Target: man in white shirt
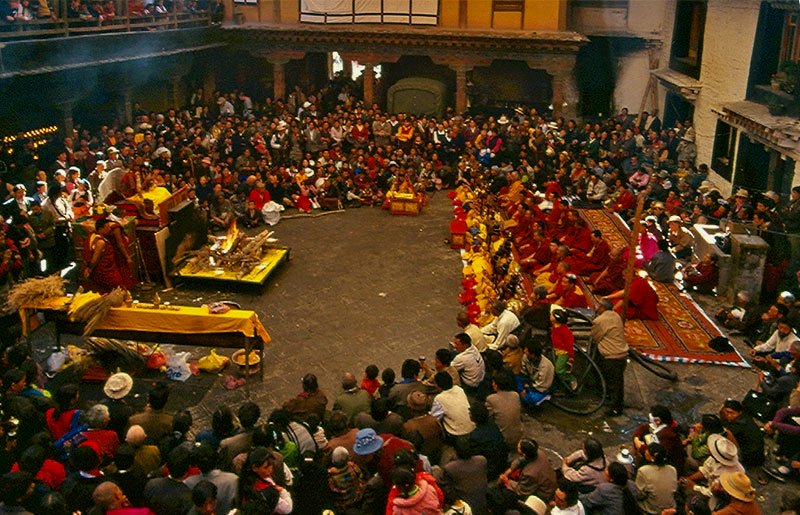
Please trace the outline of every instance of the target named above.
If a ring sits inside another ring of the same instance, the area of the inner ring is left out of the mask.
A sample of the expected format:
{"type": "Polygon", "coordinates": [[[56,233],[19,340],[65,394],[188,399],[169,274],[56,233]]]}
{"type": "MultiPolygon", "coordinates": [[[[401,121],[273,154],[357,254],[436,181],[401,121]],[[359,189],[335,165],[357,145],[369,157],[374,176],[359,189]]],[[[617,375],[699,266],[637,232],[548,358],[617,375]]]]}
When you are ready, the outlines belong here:
{"type": "Polygon", "coordinates": [[[518,317],[512,311],[508,310],[503,302],[499,300],[492,305],[492,311],[495,317],[490,323],[481,328],[481,332],[485,335],[489,336],[494,335],[494,340],[488,346],[495,350],[501,350],[506,347],[508,335],[512,333],[520,324],[518,317]]]}
{"type": "Polygon", "coordinates": [[[469,316],[466,311],[461,311],[457,316],[457,323],[464,333],[466,333],[470,337],[472,344],[477,348],[479,352],[485,352],[488,348],[485,335],[481,332],[481,328],[476,325],[471,323],[469,316]]]}
{"type": "Polygon", "coordinates": [[[450,365],[459,372],[461,383],[467,392],[473,391],[478,388],[485,376],[485,363],[478,349],[472,344],[470,336],[465,333],[460,333],[454,336],[453,342],[454,348],[457,353],[450,365]]]}
{"type": "Polygon", "coordinates": [[[750,352],[752,356],[774,353],[781,353],[788,352],[789,348],[793,342],[798,341],[798,337],[791,326],[789,320],[785,319],[780,319],[777,324],[777,328],[770,337],[765,342],[755,346],[750,352]]]}
{"type": "Polygon", "coordinates": [[[453,385],[452,377],[446,372],[438,372],[434,377],[434,381],[441,392],[434,397],[430,413],[435,418],[441,422],[449,441],[452,442],[453,437],[457,437],[467,435],[475,429],[475,425],[470,416],[469,400],[461,387],[453,385]]]}

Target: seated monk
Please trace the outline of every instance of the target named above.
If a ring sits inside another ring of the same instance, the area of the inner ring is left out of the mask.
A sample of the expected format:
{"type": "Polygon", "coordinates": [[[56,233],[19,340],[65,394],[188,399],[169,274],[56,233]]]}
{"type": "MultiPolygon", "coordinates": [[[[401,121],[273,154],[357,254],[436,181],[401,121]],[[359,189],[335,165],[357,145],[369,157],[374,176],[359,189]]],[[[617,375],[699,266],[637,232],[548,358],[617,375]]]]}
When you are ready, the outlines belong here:
{"type": "Polygon", "coordinates": [[[619,195],[614,203],[610,205],[610,209],[616,212],[620,213],[629,210],[633,208],[636,202],[636,198],[630,190],[626,188],[622,188],[619,195]]]}
{"type": "Polygon", "coordinates": [[[586,297],[577,285],[577,276],[571,273],[568,273],[561,278],[561,293],[554,303],[564,308],[588,308],[588,303],[586,297]]]}
{"type": "Polygon", "coordinates": [[[589,285],[593,293],[600,295],[605,295],[624,287],[624,272],[627,265],[627,250],[622,247],[615,247],[610,250],[608,265],[601,271],[590,274],[589,285]]]}
{"type": "MultiPolygon", "coordinates": [[[[534,282],[534,286],[539,285],[545,285],[548,289],[551,288],[556,281],[550,280],[550,275],[557,272],[558,264],[565,260],[565,259],[569,254],[569,249],[563,245],[559,245],[555,239],[550,245],[550,248],[552,255],[550,262],[546,265],[537,269],[533,270],[532,274],[535,276],[534,282]]],[[[557,280],[558,276],[555,277],[557,280]]]]}
{"type": "Polygon", "coordinates": [[[718,259],[718,255],[709,252],[697,263],[686,267],[683,271],[683,277],[685,288],[691,288],[700,293],[711,294],[718,285],[719,271],[717,263],[718,259]]]}
{"type": "Polygon", "coordinates": [[[536,282],[535,286],[541,285],[546,287],[548,291],[548,296],[551,300],[551,301],[560,296],[562,290],[561,281],[564,276],[571,272],[569,265],[565,260],[561,260],[557,265],[555,271],[549,274],[545,274],[546,278],[536,282]]]}
{"type": "Polygon", "coordinates": [[[601,231],[596,230],[591,233],[592,248],[586,254],[574,248],[568,259],[573,273],[580,276],[585,276],[603,270],[608,264],[610,260],[610,246],[604,239],[601,231]]]}
{"type": "Polygon", "coordinates": [[[580,218],[574,210],[569,210],[567,216],[570,221],[568,229],[560,239],[561,243],[566,246],[572,251],[576,250],[585,253],[591,249],[592,245],[591,232],[582,218],[580,218]]]}
{"type": "Polygon", "coordinates": [[[521,202],[524,189],[524,185],[521,181],[519,174],[515,172],[508,173],[509,184],[507,193],[500,195],[500,204],[507,209],[512,206],[516,206],[521,202]]]}
{"type": "Polygon", "coordinates": [[[151,200],[157,211],[157,206],[166,200],[172,195],[170,193],[166,188],[156,185],[155,181],[151,178],[147,178],[143,183],[142,194],[143,200],[151,200]]]}
{"type": "Polygon", "coordinates": [[[554,249],[557,250],[557,245],[552,242],[548,242],[543,232],[539,230],[534,234],[532,242],[525,247],[525,254],[519,249],[523,256],[520,260],[520,264],[526,273],[531,273],[532,270],[542,267],[547,264],[552,260],[554,253],[554,249]]]}
{"type": "MultiPolygon", "coordinates": [[[[658,294],[646,278],[646,273],[640,270],[639,274],[634,275],[630,288],[626,319],[658,320],[659,316],[657,307],[659,300],[658,294]]],[[[619,290],[606,297],[608,300],[615,301],[614,310],[621,314],[624,301],[624,290],[619,290]]]]}

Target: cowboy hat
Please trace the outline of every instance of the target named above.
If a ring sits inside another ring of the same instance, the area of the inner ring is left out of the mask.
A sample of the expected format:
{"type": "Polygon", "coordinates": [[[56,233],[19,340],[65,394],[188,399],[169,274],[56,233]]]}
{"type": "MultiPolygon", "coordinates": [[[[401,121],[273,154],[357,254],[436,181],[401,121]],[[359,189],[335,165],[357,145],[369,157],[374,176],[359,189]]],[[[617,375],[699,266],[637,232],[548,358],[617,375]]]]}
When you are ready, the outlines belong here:
{"type": "Polygon", "coordinates": [[[676,215],[673,215],[668,218],[668,222],[682,223],[682,220],[680,216],[676,215]]]}
{"type": "Polygon", "coordinates": [[[742,188],[739,188],[736,192],[734,196],[737,197],[747,198],[749,197],[749,193],[746,189],[742,188]]]}
{"type": "Polygon", "coordinates": [[[133,385],[132,377],[128,374],[123,372],[119,372],[110,376],[104,385],[103,390],[106,396],[115,400],[123,398],[129,393],[133,385]]]}
{"type": "Polygon", "coordinates": [[[510,120],[509,120],[505,114],[504,114],[498,119],[497,123],[501,125],[503,125],[508,124],[510,120]]]}
{"type": "Polygon", "coordinates": [[[708,439],[708,448],[710,453],[713,458],[723,465],[734,466],[738,463],[738,450],[735,444],[722,435],[716,434],[711,434],[708,439]]]}
{"type": "Polygon", "coordinates": [[[755,500],[756,496],[756,492],[748,476],[744,472],[724,473],[719,478],[720,485],[728,494],[737,499],[746,502],[751,502],[755,500]]]}

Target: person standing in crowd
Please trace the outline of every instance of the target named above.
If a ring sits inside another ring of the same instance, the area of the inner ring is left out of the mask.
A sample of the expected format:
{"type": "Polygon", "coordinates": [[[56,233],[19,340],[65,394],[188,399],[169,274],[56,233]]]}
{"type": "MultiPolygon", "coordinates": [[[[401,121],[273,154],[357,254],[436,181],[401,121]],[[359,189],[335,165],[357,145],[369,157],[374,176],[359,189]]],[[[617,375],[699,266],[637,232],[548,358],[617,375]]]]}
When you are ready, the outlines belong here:
{"type": "Polygon", "coordinates": [[[593,340],[597,345],[601,356],[600,367],[609,389],[609,399],[606,414],[610,416],[618,416],[622,414],[624,407],[624,376],[629,349],[624,332],[624,323],[619,314],[614,311],[610,300],[602,299],[596,309],[596,315],[592,323],[591,335],[593,340]]]}

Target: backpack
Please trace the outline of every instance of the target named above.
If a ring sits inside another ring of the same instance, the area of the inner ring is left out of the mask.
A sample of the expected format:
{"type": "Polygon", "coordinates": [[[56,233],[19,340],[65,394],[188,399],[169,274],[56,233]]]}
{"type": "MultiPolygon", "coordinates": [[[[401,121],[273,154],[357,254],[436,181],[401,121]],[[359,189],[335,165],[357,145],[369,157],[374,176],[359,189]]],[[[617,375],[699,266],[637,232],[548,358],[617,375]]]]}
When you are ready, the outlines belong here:
{"type": "Polygon", "coordinates": [[[80,410],[75,410],[71,419],[70,428],[64,435],[53,443],[54,450],[56,455],[60,460],[65,461],[69,458],[72,450],[88,439],[82,434],[88,429],[88,425],[80,423],[79,418],[81,414],[80,410]]]}

